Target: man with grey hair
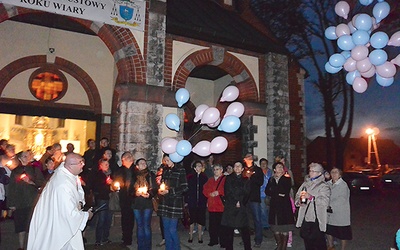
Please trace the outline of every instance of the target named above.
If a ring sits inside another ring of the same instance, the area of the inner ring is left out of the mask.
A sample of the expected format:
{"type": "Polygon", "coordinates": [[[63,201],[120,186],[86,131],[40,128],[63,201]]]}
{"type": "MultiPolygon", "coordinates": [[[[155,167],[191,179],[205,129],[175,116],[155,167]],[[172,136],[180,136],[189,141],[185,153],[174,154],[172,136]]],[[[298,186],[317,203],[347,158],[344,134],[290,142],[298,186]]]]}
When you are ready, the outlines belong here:
{"type": "Polygon", "coordinates": [[[83,190],[78,176],[82,171],[84,164],[83,158],[79,154],[71,153],[66,156],[65,163],[61,163],[43,190],[38,201],[33,214],[29,230],[28,244],[27,249],[35,250],[48,249],[84,249],[84,245],[82,236],[82,232],[86,226],[87,221],[91,219],[93,214],[90,208],[87,212],[82,210],[85,203],[83,190]]]}
{"type": "Polygon", "coordinates": [[[324,169],[321,164],[315,163],[311,163],[309,166],[309,177],[299,188],[295,198],[295,202],[296,206],[300,207],[297,220],[296,227],[302,227],[303,220],[307,222],[314,222],[318,218],[320,233],[317,238],[312,240],[304,238],[305,249],[313,249],[326,250],[327,248],[324,231],[326,231],[327,217],[327,208],[329,204],[330,194],[330,190],[329,185],[325,182],[324,169]],[[306,203],[301,203],[300,200],[305,198],[306,203]],[[315,213],[317,217],[315,217],[315,213]]]}

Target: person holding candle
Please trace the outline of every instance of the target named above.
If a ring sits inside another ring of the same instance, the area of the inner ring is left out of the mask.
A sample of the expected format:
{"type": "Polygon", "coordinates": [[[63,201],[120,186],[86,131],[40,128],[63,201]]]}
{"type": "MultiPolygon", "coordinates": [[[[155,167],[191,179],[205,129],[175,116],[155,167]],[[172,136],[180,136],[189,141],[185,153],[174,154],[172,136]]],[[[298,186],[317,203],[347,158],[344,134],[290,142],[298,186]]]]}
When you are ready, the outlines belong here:
{"type": "Polygon", "coordinates": [[[203,193],[203,188],[208,179],[207,175],[203,171],[202,173],[203,167],[201,161],[195,161],[192,166],[194,170],[194,173],[188,175],[187,179],[188,185],[188,191],[186,197],[186,201],[188,205],[190,217],[189,238],[188,242],[191,243],[193,242],[193,236],[194,224],[197,223],[198,227],[197,231],[198,233],[198,242],[203,243],[202,237],[203,231],[202,227],[205,226],[206,218],[207,199],[203,193]]]}
{"type": "Polygon", "coordinates": [[[132,202],[133,198],[130,192],[132,183],[132,179],[135,171],[134,158],[131,152],[127,151],[121,155],[122,166],[116,171],[112,188],[113,188],[113,191],[119,191],[119,200],[121,212],[122,243],[123,247],[127,247],[133,249],[132,242],[132,237],[134,225],[134,216],[132,208],[132,202]],[[117,182],[119,184],[116,186],[117,182]]]}
{"type": "Polygon", "coordinates": [[[34,204],[39,192],[39,189],[45,182],[41,169],[33,167],[29,164],[29,151],[24,151],[17,154],[17,157],[20,162],[19,166],[12,170],[10,180],[7,197],[9,208],[13,211],[14,217],[15,231],[18,235],[19,239],[19,245],[20,249],[24,249],[25,240],[29,225],[31,215],[34,204]]]}
{"type": "Polygon", "coordinates": [[[98,170],[95,174],[93,180],[93,195],[94,193],[96,207],[105,206],[98,214],[96,229],[96,239],[95,246],[98,246],[110,243],[109,236],[113,213],[109,209],[109,203],[110,197],[109,195],[111,191],[110,186],[112,182],[111,170],[109,166],[109,162],[104,158],[99,160],[98,166],[98,170]]]}
{"type": "Polygon", "coordinates": [[[136,168],[136,173],[133,178],[133,195],[134,197],[132,205],[137,227],[137,238],[138,250],[150,250],[152,246],[152,242],[151,221],[153,209],[152,201],[152,197],[157,194],[157,190],[155,178],[155,174],[148,169],[146,160],[144,158],[140,158],[135,162],[136,168]]]}
{"type": "Polygon", "coordinates": [[[178,219],[183,217],[183,195],[188,189],[185,169],[179,165],[174,165],[176,164],[170,160],[169,155],[163,155],[166,165],[163,170],[161,178],[161,183],[158,193],[161,197],[158,209],[158,215],[162,217],[164,227],[164,231],[166,243],[166,250],[181,250],[180,242],[177,229],[178,219]],[[164,187],[161,186],[164,183],[164,187]]]}

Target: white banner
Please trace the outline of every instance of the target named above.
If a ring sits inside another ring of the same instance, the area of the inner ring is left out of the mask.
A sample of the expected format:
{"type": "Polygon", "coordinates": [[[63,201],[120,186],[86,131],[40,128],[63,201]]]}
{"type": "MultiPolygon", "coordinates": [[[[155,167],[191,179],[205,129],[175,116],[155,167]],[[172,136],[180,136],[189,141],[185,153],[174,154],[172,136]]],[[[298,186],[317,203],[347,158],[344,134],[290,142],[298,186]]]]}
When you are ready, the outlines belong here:
{"type": "Polygon", "coordinates": [[[62,15],[70,16],[93,21],[106,23],[107,24],[136,29],[142,31],[144,30],[146,1],[142,0],[0,0],[0,3],[10,4],[11,5],[54,13],[62,15]]]}

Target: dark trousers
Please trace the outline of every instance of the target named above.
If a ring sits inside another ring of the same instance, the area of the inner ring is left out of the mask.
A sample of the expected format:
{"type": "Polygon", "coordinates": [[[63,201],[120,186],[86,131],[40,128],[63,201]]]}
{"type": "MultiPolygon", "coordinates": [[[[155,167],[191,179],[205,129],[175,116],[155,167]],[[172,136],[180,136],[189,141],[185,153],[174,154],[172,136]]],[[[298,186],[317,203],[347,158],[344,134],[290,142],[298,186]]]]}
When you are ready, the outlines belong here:
{"type": "Polygon", "coordinates": [[[130,205],[128,206],[121,206],[121,220],[122,234],[122,238],[123,244],[128,245],[132,245],[132,237],[134,225],[134,217],[133,208],[132,210],[130,205]]]}
{"type": "MultiPolygon", "coordinates": [[[[242,228],[237,228],[240,232],[243,243],[244,249],[247,250],[251,250],[252,248],[251,249],[250,231],[248,227],[244,227],[242,228]]],[[[226,227],[225,229],[226,234],[225,235],[225,249],[229,250],[233,250],[234,233],[234,229],[236,229],[231,227],[226,227]]]]}
{"type": "Polygon", "coordinates": [[[304,243],[305,247],[306,250],[327,250],[327,246],[325,236],[325,234],[321,234],[320,237],[314,240],[308,240],[304,239],[304,243]]]}
{"type": "Polygon", "coordinates": [[[222,232],[221,226],[222,212],[209,212],[209,227],[210,243],[213,244],[217,244],[224,245],[224,243],[222,237],[223,233],[222,232]]]}

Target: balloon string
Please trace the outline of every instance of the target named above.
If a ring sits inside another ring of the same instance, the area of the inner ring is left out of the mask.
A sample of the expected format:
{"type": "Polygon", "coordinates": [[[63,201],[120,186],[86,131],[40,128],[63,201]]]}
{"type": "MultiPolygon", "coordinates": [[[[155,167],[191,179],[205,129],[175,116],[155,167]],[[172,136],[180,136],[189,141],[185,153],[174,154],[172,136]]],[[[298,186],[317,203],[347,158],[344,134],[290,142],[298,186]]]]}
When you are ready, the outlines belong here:
{"type": "Polygon", "coordinates": [[[201,130],[202,126],[202,125],[187,139],[189,141],[201,130]]]}

